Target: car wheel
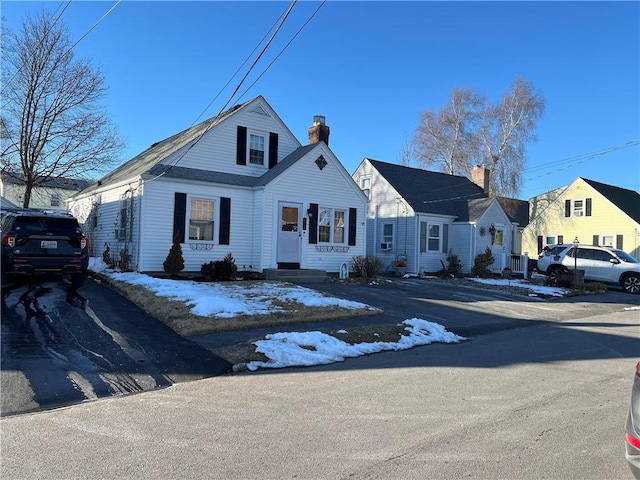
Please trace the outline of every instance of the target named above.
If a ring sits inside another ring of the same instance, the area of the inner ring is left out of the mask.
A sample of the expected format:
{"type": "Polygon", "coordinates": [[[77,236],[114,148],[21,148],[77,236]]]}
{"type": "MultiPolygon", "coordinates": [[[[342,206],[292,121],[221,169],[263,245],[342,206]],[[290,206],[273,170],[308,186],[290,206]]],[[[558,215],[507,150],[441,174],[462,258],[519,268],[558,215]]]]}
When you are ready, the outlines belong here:
{"type": "Polygon", "coordinates": [[[636,274],[627,274],[622,280],[622,286],[624,290],[628,293],[636,294],[640,293],[640,275],[636,274]]]}
{"type": "Polygon", "coordinates": [[[87,274],[86,270],[81,272],[77,272],[72,274],[71,277],[71,284],[72,288],[76,289],[82,286],[85,282],[87,278],[87,274]]]}
{"type": "Polygon", "coordinates": [[[552,286],[559,286],[564,280],[567,277],[568,271],[565,267],[560,267],[556,266],[554,267],[550,267],[547,269],[548,273],[548,284],[552,286]]]}

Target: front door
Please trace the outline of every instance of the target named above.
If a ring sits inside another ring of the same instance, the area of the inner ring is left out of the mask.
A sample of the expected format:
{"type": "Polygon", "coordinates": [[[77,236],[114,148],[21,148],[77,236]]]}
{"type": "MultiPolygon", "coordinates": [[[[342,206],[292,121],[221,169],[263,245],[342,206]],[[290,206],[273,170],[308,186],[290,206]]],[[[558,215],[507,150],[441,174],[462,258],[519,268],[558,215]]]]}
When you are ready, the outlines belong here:
{"type": "Polygon", "coordinates": [[[279,202],[279,223],[277,243],[277,262],[279,268],[300,268],[301,256],[302,230],[301,227],[302,208],[302,204],[283,202],[279,202]]]}

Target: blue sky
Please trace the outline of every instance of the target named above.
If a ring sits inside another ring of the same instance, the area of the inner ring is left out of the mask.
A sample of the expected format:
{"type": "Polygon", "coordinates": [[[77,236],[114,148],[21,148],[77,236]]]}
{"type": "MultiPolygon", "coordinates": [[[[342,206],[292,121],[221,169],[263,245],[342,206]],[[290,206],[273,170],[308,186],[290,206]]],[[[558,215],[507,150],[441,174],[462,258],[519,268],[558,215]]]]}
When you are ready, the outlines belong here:
{"type": "MultiPolygon", "coordinates": [[[[547,100],[546,111],[536,131],[538,141],[529,145],[521,199],[525,199],[572,182],[577,176],[640,191],[640,2],[349,2],[335,1],[321,2],[299,1],[268,50],[242,85],[229,106],[263,95],[303,145],[314,115],[324,115],[331,130],[330,147],[351,174],[365,157],[397,163],[406,143],[413,137],[421,111],[441,108],[455,87],[472,87],[495,102],[518,75],[530,81],[547,100]]],[[[74,42],[87,34],[74,49],[77,55],[88,58],[104,72],[108,89],[104,107],[128,144],[122,160],[135,156],[152,144],[220,112],[258,52],[268,32],[286,10],[289,2],[191,2],[123,1],[87,35],[89,31],[116,2],[73,2],[61,17],[74,42]],[[248,56],[251,60],[233,77],[248,56]]],[[[8,27],[15,27],[27,12],[62,9],[67,2],[2,2],[2,15],[8,27]]]]}

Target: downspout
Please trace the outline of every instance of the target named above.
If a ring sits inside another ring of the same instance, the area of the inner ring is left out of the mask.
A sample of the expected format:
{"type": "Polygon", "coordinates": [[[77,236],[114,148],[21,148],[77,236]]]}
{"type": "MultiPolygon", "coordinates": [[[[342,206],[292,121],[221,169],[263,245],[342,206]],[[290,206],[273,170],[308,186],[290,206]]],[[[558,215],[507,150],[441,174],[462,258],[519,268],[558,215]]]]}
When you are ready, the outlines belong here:
{"type": "Polygon", "coordinates": [[[139,178],[138,183],[138,191],[137,208],[138,218],[136,232],[137,245],[136,254],[136,266],[135,271],[140,272],[140,264],[141,258],[140,258],[142,247],[141,249],[142,243],[141,234],[142,230],[141,225],[143,216],[142,215],[142,202],[144,182],[142,178],[139,178]]]}

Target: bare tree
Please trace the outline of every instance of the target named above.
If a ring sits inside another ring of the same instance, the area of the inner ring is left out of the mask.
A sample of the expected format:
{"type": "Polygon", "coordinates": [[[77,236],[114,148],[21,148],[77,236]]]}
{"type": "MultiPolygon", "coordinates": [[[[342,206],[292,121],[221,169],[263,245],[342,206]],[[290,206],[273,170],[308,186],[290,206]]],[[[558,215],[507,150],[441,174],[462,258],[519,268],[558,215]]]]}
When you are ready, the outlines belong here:
{"type": "Polygon", "coordinates": [[[497,106],[486,108],[481,130],[481,136],[483,148],[482,162],[490,167],[490,193],[494,195],[515,196],[519,193],[522,181],[522,174],[526,165],[525,153],[527,144],[536,140],[535,131],[538,121],[544,112],[545,106],[545,101],[541,94],[535,93],[533,84],[521,78],[517,78],[503,96],[501,101],[497,106]]]}
{"type": "Polygon", "coordinates": [[[414,147],[420,164],[425,168],[435,167],[439,170],[451,174],[469,174],[471,167],[471,159],[477,153],[479,142],[478,131],[484,100],[480,95],[470,88],[454,89],[451,94],[450,102],[438,112],[427,110],[423,113],[414,138],[414,147]]]}
{"type": "Polygon", "coordinates": [[[517,196],[521,187],[522,175],[526,162],[525,153],[527,144],[535,139],[534,131],[544,110],[545,102],[543,97],[535,92],[531,83],[518,77],[505,93],[498,105],[491,105],[488,99],[472,89],[453,89],[449,103],[438,112],[427,110],[423,113],[414,138],[414,145],[418,160],[423,168],[435,168],[446,173],[469,176],[474,165],[484,164],[491,170],[489,191],[491,196],[517,196]]]}
{"type": "Polygon", "coordinates": [[[44,11],[34,17],[27,17],[18,31],[3,30],[2,47],[2,118],[0,124],[0,159],[4,173],[21,179],[25,183],[24,208],[29,206],[32,190],[44,181],[64,177],[84,178],[94,172],[113,165],[122,147],[122,142],[98,102],[103,98],[106,90],[101,72],[92,68],[89,61],[75,58],[66,29],[55,22],[50,13],[44,11]]]}
{"type": "Polygon", "coordinates": [[[411,167],[412,162],[415,157],[414,147],[413,144],[405,132],[405,141],[401,151],[398,157],[399,163],[404,166],[411,167]]]}

